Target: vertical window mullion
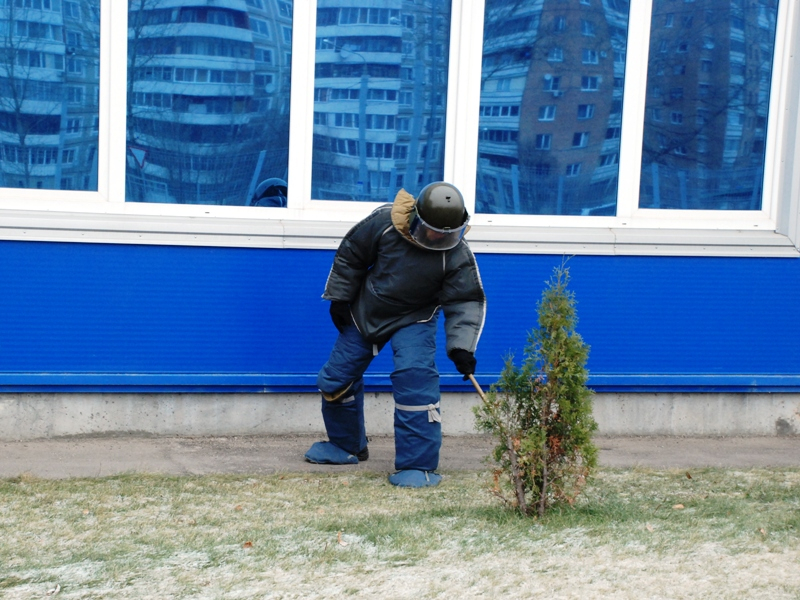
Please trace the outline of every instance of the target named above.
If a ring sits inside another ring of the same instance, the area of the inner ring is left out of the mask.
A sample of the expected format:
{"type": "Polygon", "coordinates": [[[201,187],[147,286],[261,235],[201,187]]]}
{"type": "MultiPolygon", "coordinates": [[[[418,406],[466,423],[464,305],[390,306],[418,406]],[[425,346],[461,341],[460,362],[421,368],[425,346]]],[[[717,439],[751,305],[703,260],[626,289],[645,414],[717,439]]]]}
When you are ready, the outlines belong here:
{"type": "Polygon", "coordinates": [[[652,10],[652,3],[648,1],[630,3],[630,8],[625,77],[619,163],[619,180],[621,184],[618,189],[617,210],[617,218],[631,218],[638,208],[640,184],[644,118],[646,98],[646,88],[649,54],[649,39],[652,10]]]}
{"type": "Polygon", "coordinates": [[[310,208],[311,194],[311,168],[313,153],[313,123],[315,72],[313,67],[315,59],[317,0],[309,0],[304,11],[294,11],[293,20],[292,55],[292,81],[290,115],[289,162],[287,183],[288,191],[288,207],[292,209],[310,208]]]}
{"type": "Polygon", "coordinates": [[[481,75],[483,55],[483,45],[473,40],[483,40],[484,0],[454,0],[450,55],[450,74],[446,131],[444,172],[445,178],[451,181],[462,191],[469,213],[474,215],[478,149],[481,75]]]}
{"type": "Polygon", "coordinates": [[[101,0],[100,98],[99,115],[100,132],[98,158],[98,189],[101,193],[106,192],[108,201],[116,203],[125,203],[126,124],[127,82],[127,39],[128,3],[101,0]]]}
{"type": "MultiPolygon", "coordinates": [[[[792,79],[789,73],[791,69],[797,69],[797,61],[790,60],[794,53],[790,48],[792,39],[797,40],[800,36],[800,9],[795,2],[780,2],[778,6],[778,15],[772,75],[765,153],[765,162],[762,195],[762,213],[768,218],[779,223],[779,230],[788,230],[787,221],[794,219],[796,231],[791,234],[795,236],[800,229],[797,224],[800,220],[798,208],[798,197],[796,193],[783,193],[784,181],[792,178],[784,175],[785,170],[791,172],[797,161],[781,160],[782,150],[787,148],[786,136],[796,135],[800,130],[800,119],[795,133],[783,125],[787,114],[797,114],[797,94],[787,93],[784,88],[792,79]],[[795,106],[790,108],[793,97],[795,106]],[[785,216],[793,212],[793,218],[785,216]]],[[[794,244],[798,244],[797,237],[794,244]]]]}

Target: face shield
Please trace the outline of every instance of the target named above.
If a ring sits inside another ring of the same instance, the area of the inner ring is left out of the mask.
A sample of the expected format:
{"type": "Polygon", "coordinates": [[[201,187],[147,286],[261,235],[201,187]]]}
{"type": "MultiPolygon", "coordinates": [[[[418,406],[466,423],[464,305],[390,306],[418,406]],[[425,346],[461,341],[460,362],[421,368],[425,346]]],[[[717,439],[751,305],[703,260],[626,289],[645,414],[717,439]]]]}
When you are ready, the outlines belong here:
{"type": "Polygon", "coordinates": [[[417,211],[414,211],[410,224],[410,228],[409,233],[416,243],[427,249],[441,251],[448,250],[454,247],[459,243],[466,232],[469,220],[469,215],[460,227],[453,229],[449,228],[441,229],[432,226],[425,222],[420,216],[417,211]]]}

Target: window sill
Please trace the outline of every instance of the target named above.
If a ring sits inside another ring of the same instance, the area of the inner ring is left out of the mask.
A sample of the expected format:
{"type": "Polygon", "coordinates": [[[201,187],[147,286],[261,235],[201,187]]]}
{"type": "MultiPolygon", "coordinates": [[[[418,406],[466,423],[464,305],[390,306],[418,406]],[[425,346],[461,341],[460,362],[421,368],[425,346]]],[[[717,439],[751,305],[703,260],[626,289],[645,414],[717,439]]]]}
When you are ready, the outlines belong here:
{"type": "MultiPolygon", "coordinates": [[[[234,247],[315,249],[335,249],[356,218],[343,221],[305,220],[297,218],[269,219],[168,216],[161,215],[85,213],[61,211],[1,210],[0,240],[234,247]]],[[[800,257],[800,253],[789,238],[775,231],[697,228],[614,226],[609,227],[523,226],[478,224],[471,228],[466,238],[475,252],[484,253],[598,255],[640,255],[774,257],[800,257]]]]}

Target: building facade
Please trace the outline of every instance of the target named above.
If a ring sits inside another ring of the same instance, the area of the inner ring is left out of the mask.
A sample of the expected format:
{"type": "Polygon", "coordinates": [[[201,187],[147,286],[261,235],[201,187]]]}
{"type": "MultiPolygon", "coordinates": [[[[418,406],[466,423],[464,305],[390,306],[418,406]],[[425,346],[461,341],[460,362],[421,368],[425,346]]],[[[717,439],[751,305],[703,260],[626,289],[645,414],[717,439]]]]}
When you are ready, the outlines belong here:
{"type": "MultiPolygon", "coordinates": [[[[350,227],[403,188],[415,195],[428,181],[449,180],[463,192],[471,218],[467,239],[476,254],[488,299],[487,319],[478,349],[478,380],[487,387],[497,379],[508,354],[520,357],[536,318],[536,303],[553,268],[567,261],[578,305],[578,330],[590,346],[589,382],[605,412],[638,416],[631,433],[766,433],[800,431],[800,145],[800,7],[791,0],[350,0],[317,0],[300,6],[278,0],[0,0],[0,138],[0,413],[6,417],[1,436],[128,430],[214,433],[280,431],[292,426],[317,427],[315,380],[336,333],[320,296],[337,246],[350,227]],[[124,407],[110,426],[112,406],[124,407]],[[165,427],[164,405],[175,407],[165,427]]],[[[391,355],[377,356],[365,380],[379,407],[390,387],[391,355]]],[[[476,398],[443,353],[437,359],[447,398],[476,398]]]]}

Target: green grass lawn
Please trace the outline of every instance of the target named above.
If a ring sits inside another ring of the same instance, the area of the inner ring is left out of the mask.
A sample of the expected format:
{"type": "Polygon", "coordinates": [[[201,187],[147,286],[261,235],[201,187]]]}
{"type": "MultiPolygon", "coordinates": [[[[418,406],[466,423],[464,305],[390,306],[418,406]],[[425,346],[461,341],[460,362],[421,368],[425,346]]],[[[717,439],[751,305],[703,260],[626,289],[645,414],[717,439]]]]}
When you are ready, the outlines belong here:
{"type": "Polygon", "coordinates": [[[522,517],[504,507],[488,491],[491,476],[485,472],[448,472],[438,488],[411,490],[391,487],[382,474],[175,477],[137,474],[95,479],[43,480],[28,477],[0,480],[0,598],[132,598],[699,598],[800,598],[800,469],[659,471],[599,469],[574,507],[555,510],[541,521],[522,517]]]}

